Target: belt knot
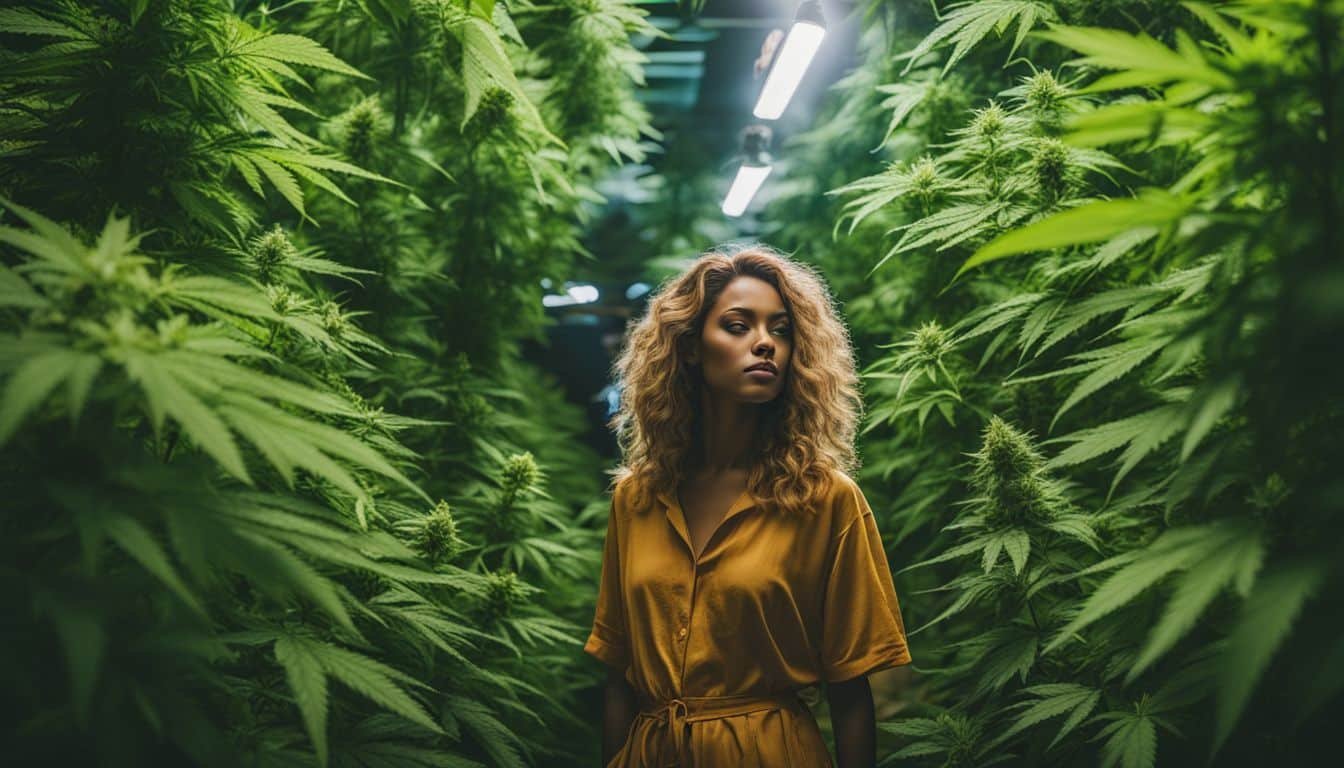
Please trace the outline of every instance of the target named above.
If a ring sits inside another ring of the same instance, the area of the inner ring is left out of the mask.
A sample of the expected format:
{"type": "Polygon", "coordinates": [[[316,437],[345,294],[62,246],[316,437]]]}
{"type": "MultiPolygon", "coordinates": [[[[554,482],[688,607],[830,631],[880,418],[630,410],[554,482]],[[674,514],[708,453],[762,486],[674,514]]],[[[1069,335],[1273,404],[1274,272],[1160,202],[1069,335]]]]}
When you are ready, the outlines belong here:
{"type": "Polygon", "coordinates": [[[640,697],[640,716],[654,719],[665,725],[672,739],[676,762],[669,765],[684,768],[689,765],[688,754],[689,743],[687,726],[691,723],[774,709],[792,709],[802,704],[796,691],[791,690],[778,693],[762,695],[752,694],[725,696],[685,696],[656,701],[641,692],[640,697]]]}

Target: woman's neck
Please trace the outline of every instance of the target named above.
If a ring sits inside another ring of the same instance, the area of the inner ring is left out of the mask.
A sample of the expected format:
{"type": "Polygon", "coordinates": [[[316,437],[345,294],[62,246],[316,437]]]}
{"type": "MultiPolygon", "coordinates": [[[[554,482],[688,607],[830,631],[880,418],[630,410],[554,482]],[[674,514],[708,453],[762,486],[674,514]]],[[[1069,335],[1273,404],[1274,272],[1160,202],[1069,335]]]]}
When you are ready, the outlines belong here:
{"type": "Polygon", "coordinates": [[[755,440],[760,423],[760,406],[752,403],[722,402],[707,397],[703,399],[697,439],[690,464],[691,470],[706,475],[713,476],[729,471],[747,469],[754,460],[758,447],[755,440]]]}

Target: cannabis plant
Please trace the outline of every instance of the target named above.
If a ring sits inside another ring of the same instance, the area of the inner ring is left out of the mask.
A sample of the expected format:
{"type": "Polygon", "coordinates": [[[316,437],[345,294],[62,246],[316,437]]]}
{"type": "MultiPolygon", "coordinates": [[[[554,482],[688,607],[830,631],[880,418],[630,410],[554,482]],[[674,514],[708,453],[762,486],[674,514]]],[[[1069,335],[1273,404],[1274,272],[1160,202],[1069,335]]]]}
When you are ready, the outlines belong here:
{"type": "Polygon", "coordinates": [[[1328,468],[1339,427],[1321,344],[1341,327],[1330,223],[1337,217],[1339,65],[1328,44],[1339,35],[1339,9],[1327,3],[1013,3],[949,4],[923,38],[904,42],[882,3],[867,11],[889,34],[866,36],[863,68],[879,77],[843,82],[827,133],[873,136],[880,153],[815,148],[805,165],[852,168],[826,210],[801,218],[792,199],[774,237],[817,257],[849,295],[855,334],[868,356],[869,421],[862,446],[877,508],[886,507],[887,537],[919,668],[919,702],[890,724],[886,758],[947,765],[1022,764],[1150,765],[1198,760],[1253,764],[1307,758],[1321,744],[1342,684],[1326,651],[1339,631],[1316,609],[1337,599],[1338,486],[1328,468]],[[932,97],[952,79],[976,100],[965,107],[932,97]]]}
{"type": "Polygon", "coordinates": [[[652,30],[630,3],[383,2],[294,4],[114,2],[6,5],[0,12],[0,294],[0,448],[7,462],[4,567],[21,632],[6,637],[7,710],[19,715],[5,735],[17,755],[108,763],[509,765],[581,763],[591,751],[564,734],[594,725],[575,718],[575,699],[599,677],[578,651],[600,553],[600,478],[590,452],[563,449],[583,423],[550,382],[518,357],[518,341],[541,332],[540,277],[567,277],[600,173],[645,151],[640,139],[655,135],[633,97],[641,63],[628,34],[652,30]],[[572,105],[599,103],[605,110],[579,118],[572,105]]]}

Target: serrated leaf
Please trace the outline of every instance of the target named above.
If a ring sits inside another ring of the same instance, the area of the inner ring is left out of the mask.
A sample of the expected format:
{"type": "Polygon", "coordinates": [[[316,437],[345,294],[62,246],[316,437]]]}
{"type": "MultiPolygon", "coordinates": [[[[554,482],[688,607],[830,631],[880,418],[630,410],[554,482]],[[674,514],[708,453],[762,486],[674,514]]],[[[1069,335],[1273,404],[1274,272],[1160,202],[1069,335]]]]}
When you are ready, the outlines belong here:
{"type": "Polygon", "coordinates": [[[334,584],[310,565],[270,537],[239,528],[231,532],[238,538],[238,552],[229,552],[230,556],[246,555],[246,559],[235,561],[236,569],[249,575],[262,588],[275,590],[281,593],[297,593],[307,597],[350,632],[357,632],[334,584]]]}
{"type": "Polygon", "coordinates": [[[27,415],[42,403],[59,384],[76,375],[88,376],[90,363],[98,363],[98,358],[89,354],[68,349],[52,349],[27,360],[9,377],[4,390],[3,400],[0,404],[0,444],[6,443],[27,415]]]}
{"type": "Polygon", "coordinates": [[[307,641],[298,641],[289,636],[282,636],[275,641],[274,650],[277,661],[284,667],[287,680],[318,758],[319,764],[325,766],[328,761],[327,725],[328,707],[328,695],[326,679],[321,663],[311,651],[307,641]]]}
{"type": "Polygon", "coordinates": [[[165,552],[148,530],[133,518],[119,515],[102,519],[99,524],[106,535],[148,571],[167,586],[185,603],[202,617],[208,615],[204,607],[181,579],[165,552]]]}
{"type": "Polygon", "coordinates": [[[486,17],[471,16],[461,24],[462,54],[462,77],[466,98],[463,117],[458,130],[463,129],[474,115],[485,92],[491,86],[502,88],[513,95],[516,109],[520,109],[530,125],[547,140],[563,147],[565,143],[550,132],[536,106],[522,89],[497,31],[486,17]]]}
{"type": "Polygon", "coordinates": [[[23,8],[0,8],[0,29],[9,34],[19,34],[62,38],[72,40],[88,40],[88,35],[76,28],[41,15],[31,9],[23,8]]]}
{"type": "Polygon", "coordinates": [[[963,263],[954,276],[954,280],[973,268],[1011,255],[1106,240],[1126,232],[1144,227],[1165,227],[1180,219],[1188,210],[1188,202],[1161,189],[1146,188],[1136,198],[1098,201],[1063,211],[1023,227],[1009,231],[983,246],[963,263]]]}
{"type": "Polygon", "coordinates": [[[1155,768],[1157,740],[1155,723],[1152,718],[1142,715],[1126,713],[1124,717],[1118,720],[1107,730],[1101,732],[1109,736],[1101,750],[1101,768],[1155,768]]]}
{"type": "Polygon", "coordinates": [[[398,682],[416,684],[414,680],[393,668],[367,657],[333,645],[306,640],[310,652],[328,675],[383,707],[435,733],[442,733],[443,729],[424,709],[399,686],[398,682]]]}
{"type": "Polygon", "coordinates": [[[63,650],[69,677],[70,694],[76,721],[87,725],[93,697],[107,643],[107,638],[100,617],[86,606],[70,604],[53,596],[41,595],[38,600],[39,608],[50,617],[63,650]]]}
{"type": "Polygon", "coordinates": [[[1203,396],[1195,400],[1199,406],[1191,420],[1182,445],[1181,460],[1185,461],[1213,427],[1236,403],[1240,390],[1239,382],[1236,378],[1228,377],[1219,381],[1205,392],[1203,396]]]}
{"type": "Polygon", "coordinates": [[[272,59],[292,64],[310,66],[365,79],[371,79],[335,56],[318,42],[304,36],[292,34],[267,34],[240,45],[235,51],[239,55],[272,59]]]}
{"type": "Polygon", "coordinates": [[[6,266],[0,264],[0,307],[11,307],[23,309],[44,309],[50,305],[50,300],[35,291],[25,279],[6,266]]]}
{"type": "Polygon", "coordinates": [[[1041,37],[1084,54],[1083,58],[1076,60],[1077,65],[1123,70],[1130,78],[1117,87],[1135,87],[1141,85],[1156,85],[1175,80],[1191,80],[1207,84],[1217,88],[1227,88],[1233,85],[1229,77],[1208,65],[1201,56],[1197,47],[1175,51],[1144,33],[1133,34],[1120,30],[1095,27],[1075,27],[1059,25],[1037,34],[1041,37]]]}
{"type": "Polygon", "coordinates": [[[1014,735],[1046,720],[1070,713],[1051,745],[1058,742],[1095,708],[1100,699],[1100,691],[1082,685],[1072,684],[1035,685],[1023,691],[1037,698],[1017,704],[1026,708],[1016,719],[1011,726],[993,741],[997,744],[1006,741],[1014,735]]]}
{"type": "Polygon", "coordinates": [[[470,730],[491,757],[495,764],[509,768],[528,768],[522,754],[522,743],[518,736],[496,717],[483,702],[458,696],[450,697],[449,703],[460,722],[470,730]]]}
{"type": "Polygon", "coordinates": [[[252,482],[241,455],[228,428],[213,409],[206,405],[183,381],[183,377],[194,375],[189,370],[175,367],[161,355],[137,352],[126,355],[125,367],[128,376],[140,385],[155,421],[160,422],[164,413],[177,421],[186,435],[230,473],[248,484],[252,482]]]}
{"type": "Polygon", "coordinates": [[[1130,444],[1143,435],[1155,430],[1160,430],[1167,425],[1175,424],[1179,427],[1181,414],[1187,409],[1183,402],[1163,406],[1129,417],[1086,429],[1080,430],[1049,441],[1073,443],[1047,462],[1047,467],[1054,469],[1083,463],[1130,444]]]}
{"type": "Polygon", "coordinates": [[[1256,587],[1243,604],[1241,617],[1228,638],[1216,682],[1217,694],[1217,710],[1212,753],[1216,755],[1240,717],[1249,699],[1275,652],[1283,642],[1303,605],[1319,586],[1325,575],[1325,568],[1318,562],[1288,562],[1262,577],[1256,587]]]}
{"type": "Polygon", "coordinates": [[[1044,652],[1048,653],[1067,641],[1080,629],[1126,605],[1138,595],[1169,574],[1188,567],[1228,541],[1243,535],[1245,528],[1237,520],[1168,530],[1143,550],[1128,553],[1093,566],[1092,570],[1112,564],[1125,564],[1120,570],[1113,574],[1090,595],[1079,612],[1046,647],[1044,652]]]}
{"type": "Polygon", "coordinates": [[[1004,533],[1004,547],[1013,564],[1015,575],[1020,575],[1025,566],[1030,551],[1031,541],[1026,531],[1019,529],[1015,529],[1004,533]]]}
{"type": "Polygon", "coordinates": [[[1091,353],[1096,356],[1106,355],[1085,365],[1092,370],[1071,391],[1052,419],[1051,428],[1068,411],[1079,402],[1119,379],[1159,352],[1168,344],[1169,340],[1163,337],[1154,339],[1144,338],[1119,344],[1091,353]]]}
{"type": "Polygon", "coordinates": [[[1195,622],[1220,591],[1234,582],[1249,583],[1257,572],[1264,555],[1263,541],[1259,530],[1245,526],[1240,534],[1221,539],[1220,546],[1206,553],[1181,576],[1160,620],[1151,632],[1143,648],[1126,677],[1127,682],[1131,682],[1166,652],[1193,627],[1195,622]]]}
{"type": "Polygon", "coordinates": [[[883,109],[891,110],[892,114],[887,130],[879,147],[888,142],[895,131],[906,118],[927,96],[934,82],[926,79],[925,81],[896,83],[877,86],[877,90],[889,96],[880,104],[883,109]]]}
{"type": "Polygon", "coordinates": [[[250,159],[258,167],[271,183],[299,213],[302,216],[306,217],[302,191],[294,177],[290,172],[275,162],[260,156],[254,156],[250,159]]]}
{"type": "Polygon", "coordinates": [[[946,18],[912,50],[901,56],[910,60],[902,73],[908,72],[923,56],[941,46],[951,43],[954,49],[943,69],[944,74],[992,31],[1001,35],[1013,21],[1017,21],[1018,28],[1014,44],[1009,53],[1010,58],[1038,18],[1053,19],[1056,15],[1048,4],[1019,0],[978,0],[974,2],[961,2],[949,6],[946,18]]]}

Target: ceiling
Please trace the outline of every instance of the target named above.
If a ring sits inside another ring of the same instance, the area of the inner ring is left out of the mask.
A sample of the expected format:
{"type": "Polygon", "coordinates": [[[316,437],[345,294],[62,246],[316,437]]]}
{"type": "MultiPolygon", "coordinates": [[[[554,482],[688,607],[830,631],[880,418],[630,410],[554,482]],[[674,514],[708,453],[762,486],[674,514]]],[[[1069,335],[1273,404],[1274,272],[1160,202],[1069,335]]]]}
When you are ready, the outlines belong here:
{"type": "MultiPolygon", "coordinates": [[[[708,182],[697,181],[691,191],[714,212],[731,182],[743,128],[758,122],[751,113],[764,78],[754,77],[754,64],[771,29],[788,32],[799,0],[708,0],[694,19],[683,13],[687,0],[635,0],[650,12],[649,20],[669,38],[642,37],[633,43],[649,57],[645,69],[647,86],[637,89],[637,97],[651,110],[654,127],[663,133],[662,152],[652,154],[646,164],[625,164],[597,186],[608,202],[591,227],[585,243],[596,258],[580,266],[574,280],[597,287],[597,302],[546,307],[546,314],[557,321],[547,330],[548,343],[526,342],[525,355],[558,378],[571,401],[586,408],[591,428],[586,437],[603,453],[615,455],[610,433],[605,427],[606,404],[593,398],[607,381],[611,350],[630,317],[642,311],[643,298],[629,298],[631,283],[640,279],[651,253],[646,240],[652,217],[669,208],[668,201],[639,180],[653,173],[691,175],[708,170],[708,182]]],[[[779,120],[766,122],[773,130],[772,152],[779,157],[787,137],[811,129],[826,89],[857,63],[858,23],[852,18],[856,0],[821,0],[828,33],[794,97],[779,120]]],[[[715,243],[752,234],[755,225],[750,210],[747,216],[715,222],[715,243]]],[[[758,203],[769,198],[773,175],[758,196],[758,203]]],[[[694,233],[692,250],[706,244],[703,233],[694,233]]],[[[547,293],[562,294],[569,285],[551,287],[547,281],[547,293]]],[[[674,218],[673,228],[689,227],[689,222],[674,218]]]]}
{"type": "MultiPolygon", "coordinates": [[[[647,9],[650,22],[668,36],[667,40],[643,35],[633,42],[649,59],[645,66],[646,86],[637,90],[637,98],[651,110],[654,126],[664,133],[664,149],[674,142],[687,142],[695,146],[695,153],[712,163],[730,165],[723,175],[730,176],[732,160],[739,150],[742,130],[755,122],[770,125],[774,135],[771,148],[777,152],[788,136],[809,129],[825,90],[856,63],[857,20],[852,19],[857,0],[821,0],[828,31],[814,60],[783,116],[776,121],[759,121],[750,114],[765,76],[754,76],[754,64],[771,29],[789,30],[799,0],[707,0],[699,14],[692,17],[684,8],[693,4],[683,0],[635,0],[635,4],[647,9]]],[[[629,165],[599,188],[614,207],[648,201],[648,192],[635,183],[636,178],[658,168],[667,160],[666,155],[654,155],[647,165],[629,165]]],[[[677,161],[684,162],[685,154],[680,153],[677,161]]],[[[730,178],[723,179],[725,192],[730,178]]]]}

